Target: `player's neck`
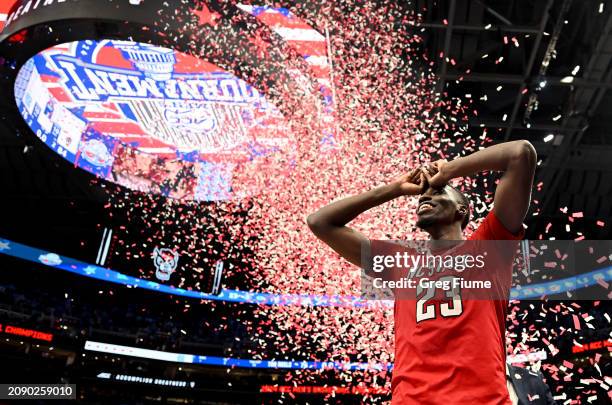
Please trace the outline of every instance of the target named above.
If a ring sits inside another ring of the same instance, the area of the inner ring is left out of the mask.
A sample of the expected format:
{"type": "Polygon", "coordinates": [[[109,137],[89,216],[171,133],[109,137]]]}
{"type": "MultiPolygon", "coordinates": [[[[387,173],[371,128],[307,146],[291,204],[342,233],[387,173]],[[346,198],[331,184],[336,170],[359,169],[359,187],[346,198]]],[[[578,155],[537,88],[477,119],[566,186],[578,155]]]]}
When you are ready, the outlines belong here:
{"type": "Polygon", "coordinates": [[[437,227],[434,229],[428,229],[427,231],[430,235],[432,240],[463,240],[464,238],[463,233],[460,227],[454,225],[445,226],[437,227]]]}

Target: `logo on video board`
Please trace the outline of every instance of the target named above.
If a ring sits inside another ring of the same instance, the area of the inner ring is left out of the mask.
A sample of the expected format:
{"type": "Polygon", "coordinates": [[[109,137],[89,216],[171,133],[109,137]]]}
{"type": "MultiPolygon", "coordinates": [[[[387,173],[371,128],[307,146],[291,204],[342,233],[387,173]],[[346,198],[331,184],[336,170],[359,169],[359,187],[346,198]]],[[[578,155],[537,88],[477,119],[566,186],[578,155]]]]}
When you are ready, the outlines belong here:
{"type": "Polygon", "coordinates": [[[168,281],[172,274],[177,268],[179,256],[177,252],[171,249],[167,248],[161,248],[155,247],[153,254],[153,259],[156,270],[156,278],[162,281],[168,281]]]}

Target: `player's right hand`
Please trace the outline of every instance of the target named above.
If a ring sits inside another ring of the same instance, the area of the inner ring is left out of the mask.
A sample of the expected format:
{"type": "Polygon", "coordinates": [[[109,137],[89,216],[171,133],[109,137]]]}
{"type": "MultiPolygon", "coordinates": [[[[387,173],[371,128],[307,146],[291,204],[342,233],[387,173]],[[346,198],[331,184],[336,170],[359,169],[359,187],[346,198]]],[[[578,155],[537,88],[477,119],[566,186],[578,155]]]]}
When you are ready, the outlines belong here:
{"type": "Polygon", "coordinates": [[[421,170],[425,177],[425,179],[428,185],[434,188],[443,188],[448,182],[451,179],[448,173],[448,161],[444,159],[440,159],[432,163],[421,168],[421,170]]]}
{"type": "Polygon", "coordinates": [[[400,194],[409,196],[422,194],[426,190],[427,186],[425,176],[421,170],[421,168],[416,168],[411,171],[407,174],[401,176],[396,179],[395,183],[399,189],[400,194]]]}

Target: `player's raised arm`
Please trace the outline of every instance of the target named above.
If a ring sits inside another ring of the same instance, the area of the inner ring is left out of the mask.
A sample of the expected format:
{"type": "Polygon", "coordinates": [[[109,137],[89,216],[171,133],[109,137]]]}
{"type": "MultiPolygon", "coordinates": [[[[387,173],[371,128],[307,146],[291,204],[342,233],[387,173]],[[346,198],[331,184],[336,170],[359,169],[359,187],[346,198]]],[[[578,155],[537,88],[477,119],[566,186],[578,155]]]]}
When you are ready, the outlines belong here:
{"type": "Polygon", "coordinates": [[[522,229],[522,224],[529,207],[537,157],[534,147],[527,140],[518,140],[494,145],[467,156],[448,162],[443,160],[432,163],[434,167],[428,171],[424,170],[428,183],[434,187],[441,187],[453,178],[473,175],[479,172],[492,170],[504,172],[495,192],[493,213],[509,232],[516,233],[522,229]]]}
{"type": "Polygon", "coordinates": [[[309,227],[316,236],[344,258],[361,268],[361,249],[364,244],[369,244],[369,239],[364,235],[346,225],[360,214],[374,207],[403,195],[417,195],[423,192],[425,185],[424,176],[419,169],[414,169],[409,173],[388,184],[361,194],[341,199],[323,207],[314,213],[308,216],[307,221],[309,227]]]}

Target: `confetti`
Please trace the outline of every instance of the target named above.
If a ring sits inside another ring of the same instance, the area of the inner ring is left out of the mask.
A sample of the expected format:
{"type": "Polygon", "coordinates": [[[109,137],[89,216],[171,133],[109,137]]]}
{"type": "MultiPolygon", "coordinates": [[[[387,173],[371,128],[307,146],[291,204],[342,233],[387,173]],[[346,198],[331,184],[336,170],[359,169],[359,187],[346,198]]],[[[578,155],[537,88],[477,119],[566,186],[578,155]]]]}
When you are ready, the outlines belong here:
{"type": "MultiPolygon", "coordinates": [[[[167,199],[108,187],[110,202],[105,207],[110,219],[126,214],[126,220],[152,230],[142,245],[129,246],[133,255],[146,255],[155,241],[170,237],[193,254],[193,271],[184,275],[175,287],[198,289],[204,260],[224,256],[232,265],[226,273],[226,287],[236,285],[252,291],[282,294],[359,295],[360,287],[359,271],[317,240],[307,228],[305,217],[333,200],[368,190],[430,160],[467,155],[492,143],[491,133],[484,129],[468,137],[468,121],[478,114],[476,101],[488,101],[487,95],[467,94],[463,97],[433,92],[437,81],[431,62],[423,52],[423,40],[413,29],[422,17],[402,10],[396,2],[349,1],[345,2],[323,2],[318,6],[298,3],[280,12],[264,6],[265,12],[228,17],[221,8],[198,2],[191,28],[203,26],[217,29],[223,43],[221,28],[226,18],[259,31],[251,39],[248,52],[258,55],[295,56],[296,69],[304,75],[299,99],[312,97],[314,109],[305,108],[288,94],[270,94],[289,111],[299,111],[291,121],[291,132],[297,141],[292,162],[270,161],[254,170],[248,164],[236,179],[248,189],[265,190],[240,199],[207,204],[167,199]],[[298,28],[314,27],[323,40],[317,45],[274,43],[274,19],[281,19],[298,28]],[[334,124],[331,135],[323,135],[329,128],[319,114],[328,106],[330,111],[326,118],[334,124]],[[332,100],[326,107],[320,100],[332,100]]],[[[248,353],[234,346],[230,353],[241,358],[292,358],[327,361],[348,359],[374,363],[393,362],[393,334],[392,309],[385,307],[366,308],[289,306],[245,306],[235,310],[245,324],[245,337],[232,339],[236,345],[248,343],[248,353]]],[[[525,303],[513,302],[508,315],[509,350],[516,354],[542,350],[556,356],[563,344],[579,337],[580,320],[600,326],[596,319],[587,322],[584,308],[559,302],[538,302],[530,309],[525,303]]],[[[373,239],[423,239],[427,236],[414,226],[416,199],[398,199],[362,214],[350,224],[373,239]]],[[[463,180],[459,186],[467,192],[479,217],[492,208],[496,175],[488,174],[463,180]]],[[[545,374],[561,388],[577,384],[579,378],[595,375],[574,370],[574,364],[564,360],[565,371],[552,364],[542,364],[545,374]]],[[[390,388],[390,373],[383,370],[363,372],[336,371],[335,378],[390,388]]],[[[323,372],[304,370],[283,375],[285,382],[296,385],[316,381],[323,372]]],[[[555,397],[580,402],[588,391],[576,389],[555,397]]],[[[484,54],[482,63],[503,63],[502,56],[484,54]]],[[[559,208],[569,221],[584,217],[582,211],[568,215],[568,207],[559,208]]],[[[519,47],[519,38],[503,36],[503,45],[519,47]]],[[[455,66],[461,65],[454,59],[441,53],[434,56],[455,66]]],[[[467,228],[468,235],[479,225],[480,217],[467,228]]],[[[219,304],[202,302],[214,312],[219,304]]],[[[196,335],[187,328],[179,330],[182,335],[196,335]]],[[[552,229],[552,221],[545,226],[545,238],[552,229]]],[[[560,262],[566,259],[559,251],[554,252],[560,262]]],[[[550,261],[544,267],[555,268],[559,263],[550,261]]],[[[545,190],[546,184],[538,183],[537,190],[545,190]]],[[[504,88],[496,82],[493,87],[500,91],[504,88]]],[[[565,230],[571,234],[572,228],[566,223],[565,230]]],[[[152,277],[142,270],[141,278],[152,277]]],[[[193,310],[185,304],[182,311],[193,310]]],[[[224,328],[216,325],[215,333],[224,328]]],[[[554,226],[563,229],[563,222],[554,226]]]]}
{"type": "Polygon", "coordinates": [[[576,330],[580,330],[581,328],[581,327],[578,316],[574,315],[572,315],[573,323],[574,323],[574,327],[576,330]]]}

